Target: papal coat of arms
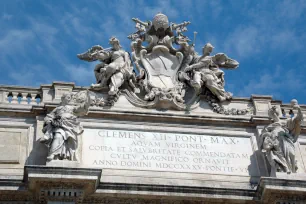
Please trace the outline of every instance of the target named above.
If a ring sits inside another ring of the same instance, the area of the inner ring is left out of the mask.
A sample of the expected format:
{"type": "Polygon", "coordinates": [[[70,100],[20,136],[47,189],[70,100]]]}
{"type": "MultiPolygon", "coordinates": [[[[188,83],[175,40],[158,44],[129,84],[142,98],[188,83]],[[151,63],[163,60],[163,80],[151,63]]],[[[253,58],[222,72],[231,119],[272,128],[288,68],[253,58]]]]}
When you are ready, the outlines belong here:
{"type": "Polygon", "coordinates": [[[120,94],[124,94],[131,103],[138,107],[165,109],[190,110],[198,106],[199,98],[201,94],[205,96],[207,101],[213,108],[216,112],[228,114],[246,114],[248,110],[234,110],[234,112],[222,109],[220,102],[231,99],[232,94],[224,90],[225,81],[224,78],[224,72],[219,68],[232,69],[238,68],[239,62],[230,58],[225,53],[219,53],[215,55],[210,55],[214,47],[208,42],[202,49],[202,53],[200,56],[195,50],[195,43],[196,31],[194,35],[193,43],[184,33],[191,22],[187,21],[180,23],[170,23],[167,16],[159,12],[152,20],[144,22],[136,18],[131,19],[136,23],[136,31],[128,36],[131,41],[131,51],[130,53],[122,49],[119,41],[115,36],[109,40],[110,48],[104,48],[98,45],[94,46],[87,51],[77,56],[82,60],[91,61],[102,61],[95,68],[96,83],[91,86],[93,90],[98,91],[102,89],[108,88],[108,98],[98,99],[99,105],[106,106],[113,105],[120,94]]]}

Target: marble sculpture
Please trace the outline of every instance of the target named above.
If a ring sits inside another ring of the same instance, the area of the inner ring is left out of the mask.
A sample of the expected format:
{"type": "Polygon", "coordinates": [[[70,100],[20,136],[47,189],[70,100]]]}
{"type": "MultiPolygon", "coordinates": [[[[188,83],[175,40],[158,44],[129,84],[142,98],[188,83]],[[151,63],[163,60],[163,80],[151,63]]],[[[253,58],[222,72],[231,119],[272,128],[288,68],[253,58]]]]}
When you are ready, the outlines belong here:
{"type": "Polygon", "coordinates": [[[184,34],[190,22],[186,21],[181,23],[170,23],[167,16],[159,12],[151,21],[142,21],[137,18],[132,19],[136,25],[136,31],[127,37],[131,40],[131,50],[130,54],[121,47],[118,39],[113,37],[109,40],[110,48],[104,48],[99,45],[95,45],[85,52],[77,55],[79,59],[91,62],[97,60],[102,61],[94,68],[94,73],[96,77],[96,83],[91,86],[93,90],[98,91],[104,88],[108,88],[108,98],[103,98],[101,106],[110,105],[114,105],[120,94],[124,94],[129,101],[134,105],[140,107],[149,108],[185,110],[190,110],[199,106],[199,95],[205,91],[208,96],[206,99],[216,112],[228,114],[246,114],[248,110],[236,110],[232,111],[222,109],[221,102],[231,99],[232,94],[224,89],[225,82],[224,73],[220,68],[231,69],[236,69],[240,63],[230,58],[225,53],[219,53],[211,55],[214,47],[208,42],[203,48],[202,55],[197,54],[195,50],[195,43],[196,31],[194,34],[194,38],[193,42],[184,34]]]}

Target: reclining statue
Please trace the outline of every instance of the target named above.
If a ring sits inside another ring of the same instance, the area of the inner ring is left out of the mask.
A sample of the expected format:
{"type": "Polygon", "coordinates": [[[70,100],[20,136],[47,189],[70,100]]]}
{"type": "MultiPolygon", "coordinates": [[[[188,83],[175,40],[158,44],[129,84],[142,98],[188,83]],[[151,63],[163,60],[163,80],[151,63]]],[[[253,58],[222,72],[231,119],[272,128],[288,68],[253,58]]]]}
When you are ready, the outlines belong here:
{"type": "Polygon", "coordinates": [[[119,40],[113,36],[109,42],[113,47],[106,49],[98,45],[94,46],[86,52],[81,54],[77,55],[79,59],[89,61],[94,61],[99,60],[103,63],[97,64],[94,70],[97,84],[92,84],[92,88],[101,88],[107,86],[109,87],[108,95],[114,95],[118,93],[119,89],[126,80],[132,88],[135,88],[133,81],[133,67],[130,60],[129,54],[121,48],[119,40]]]}
{"type": "Polygon", "coordinates": [[[225,91],[224,87],[225,83],[224,78],[224,72],[219,68],[237,68],[239,64],[236,60],[231,59],[223,53],[219,53],[213,56],[210,56],[211,52],[212,52],[214,47],[208,42],[203,48],[203,56],[196,56],[191,64],[184,69],[183,72],[192,72],[189,74],[191,78],[189,82],[191,86],[195,88],[196,90],[200,90],[202,86],[207,87],[221,102],[231,98],[232,94],[225,91]]]}

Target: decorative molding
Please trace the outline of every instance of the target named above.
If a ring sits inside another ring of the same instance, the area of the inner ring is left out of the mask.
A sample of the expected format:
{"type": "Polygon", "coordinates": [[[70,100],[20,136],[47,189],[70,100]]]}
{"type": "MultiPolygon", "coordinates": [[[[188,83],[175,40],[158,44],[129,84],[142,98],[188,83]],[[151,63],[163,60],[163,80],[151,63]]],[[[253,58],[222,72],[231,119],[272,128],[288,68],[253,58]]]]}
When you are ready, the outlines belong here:
{"type": "Polygon", "coordinates": [[[101,176],[102,170],[100,169],[76,168],[57,167],[43,166],[25,166],[25,180],[29,186],[29,190],[34,193],[36,199],[43,203],[49,200],[72,201],[79,203],[83,200],[84,196],[88,196],[94,193],[99,184],[101,176]]]}

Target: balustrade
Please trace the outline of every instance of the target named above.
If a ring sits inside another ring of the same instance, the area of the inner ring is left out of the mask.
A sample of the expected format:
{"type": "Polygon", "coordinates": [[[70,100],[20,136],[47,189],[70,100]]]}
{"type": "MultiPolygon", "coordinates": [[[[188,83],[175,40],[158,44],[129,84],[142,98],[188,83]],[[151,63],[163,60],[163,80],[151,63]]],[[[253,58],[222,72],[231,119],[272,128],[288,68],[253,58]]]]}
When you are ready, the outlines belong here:
{"type": "Polygon", "coordinates": [[[30,105],[40,104],[42,101],[42,93],[40,89],[36,88],[17,87],[11,86],[7,86],[5,87],[1,87],[0,90],[1,97],[0,98],[0,102],[3,103],[15,104],[30,105]]]}

